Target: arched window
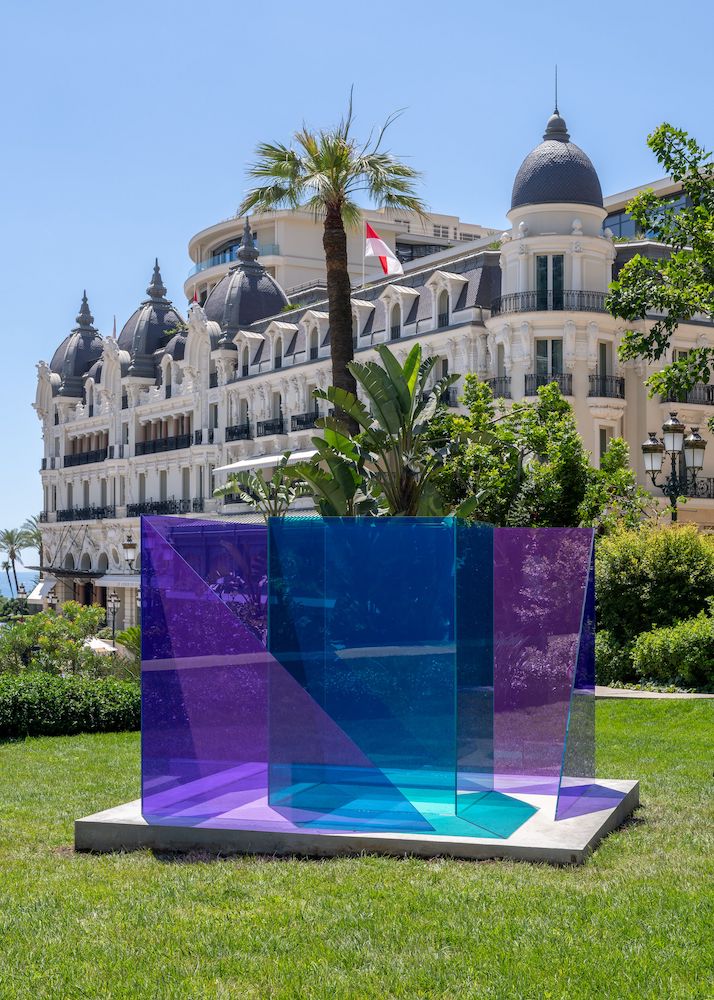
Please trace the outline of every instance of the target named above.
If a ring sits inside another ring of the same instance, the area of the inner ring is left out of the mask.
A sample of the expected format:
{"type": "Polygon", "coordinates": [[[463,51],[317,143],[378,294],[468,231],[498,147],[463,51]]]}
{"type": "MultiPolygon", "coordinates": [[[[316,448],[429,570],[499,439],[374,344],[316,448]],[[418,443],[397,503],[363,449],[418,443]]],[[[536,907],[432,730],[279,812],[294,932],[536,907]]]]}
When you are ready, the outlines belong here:
{"type": "Polygon", "coordinates": [[[98,556],[97,567],[98,572],[107,573],[109,566],[109,561],[108,557],[106,553],[103,552],[98,556]]]}
{"type": "Polygon", "coordinates": [[[64,562],[64,568],[70,570],[75,570],[75,562],[72,553],[68,552],[65,557],[64,562]]]}
{"type": "Polygon", "coordinates": [[[87,410],[87,414],[89,417],[93,416],[94,410],[94,396],[93,385],[90,381],[85,387],[85,398],[87,410]]]}
{"type": "Polygon", "coordinates": [[[437,302],[437,328],[443,328],[449,326],[449,298],[447,290],[443,289],[439,294],[437,302]]]}
{"type": "Polygon", "coordinates": [[[319,348],[318,331],[316,327],[313,327],[310,332],[309,339],[309,360],[317,360],[319,348]]]}
{"type": "Polygon", "coordinates": [[[81,556],[80,569],[82,571],[91,571],[91,556],[86,552],[81,556]]]}
{"type": "Polygon", "coordinates": [[[390,313],[390,340],[400,339],[401,334],[401,310],[399,304],[395,303],[391,308],[390,313]]]}
{"type": "Polygon", "coordinates": [[[167,399],[171,398],[172,390],[172,374],[171,365],[172,364],[168,363],[165,368],[164,378],[165,386],[165,398],[167,399]]]}
{"type": "Polygon", "coordinates": [[[280,369],[282,366],[282,338],[278,337],[275,342],[274,365],[274,369],[280,369]]]}
{"type": "Polygon", "coordinates": [[[242,353],[242,364],[241,373],[242,377],[247,377],[249,373],[249,369],[250,359],[249,350],[248,346],[245,346],[242,353]]]}

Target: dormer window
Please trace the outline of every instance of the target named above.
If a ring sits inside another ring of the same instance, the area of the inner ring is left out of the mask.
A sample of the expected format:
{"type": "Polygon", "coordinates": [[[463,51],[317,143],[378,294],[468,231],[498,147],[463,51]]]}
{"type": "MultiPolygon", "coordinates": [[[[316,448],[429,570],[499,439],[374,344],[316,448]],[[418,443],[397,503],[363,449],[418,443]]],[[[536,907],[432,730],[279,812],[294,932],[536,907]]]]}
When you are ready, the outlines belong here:
{"type": "Polygon", "coordinates": [[[441,329],[447,327],[449,324],[449,297],[447,289],[443,289],[439,294],[437,304],[437,328],[441,329]]]}
{"type": "Polygon", "coordinates": [[[536,255],[536,308],[540,311],[555,310],[562,311],[564,296],[564,255],[560,254],[553,255],[536,255]]]}
{"type": "Polygon", "coordinates": [[[275,345],[274,368],[279,370],[282,366],[282,338],[277,338],[275,345]]]}
{"type": "Polygon", "coordinates": [[[310,332],[309,339],[309,359],[314,360],[318,358],[319,345],[318,332],[317,328],[313,327],[310,332]]]}
{"type": "Polygon", "coordinates": [[[243,348],[242,357],[241,373],[242,377],[247,377],[249,373],[249,368],[250,360],[249,353],[249,349],[247,346],[243,348]]]}
{"type": "Polygon", "coordinates": [[[390,340],[400,339],[401,334],[401,309],[399,304],[395,304],[391,307],[390,314],[390,340]]]}

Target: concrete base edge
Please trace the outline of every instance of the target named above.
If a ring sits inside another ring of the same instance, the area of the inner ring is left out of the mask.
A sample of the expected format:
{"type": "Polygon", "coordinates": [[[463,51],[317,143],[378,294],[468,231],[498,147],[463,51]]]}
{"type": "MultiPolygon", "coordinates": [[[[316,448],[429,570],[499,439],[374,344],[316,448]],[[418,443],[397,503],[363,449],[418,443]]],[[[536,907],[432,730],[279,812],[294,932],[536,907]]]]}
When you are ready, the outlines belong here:
{"type": "Polygon", "coordinates": [[[473,860],[498,858],[555,864],[582,864],[603,838],[623,823],[639,804],[639,783],[635,781],[603,781],[598,782],[622,792],[623,798],[611,809],[558,821],[535,817],[506,840],[380,833],[318,833],[314,831],[291,832],[162,825],[149,823],[141,816],[141,801],[137,800],[75,821],[75,850],[101,853],[147,849],[159,852],[180,852],[199,851],[218,855],[253,854],[282,856],[327,857],[373,853],[396,856],[415,856],[425,858],[441,856],[473,860]]]}

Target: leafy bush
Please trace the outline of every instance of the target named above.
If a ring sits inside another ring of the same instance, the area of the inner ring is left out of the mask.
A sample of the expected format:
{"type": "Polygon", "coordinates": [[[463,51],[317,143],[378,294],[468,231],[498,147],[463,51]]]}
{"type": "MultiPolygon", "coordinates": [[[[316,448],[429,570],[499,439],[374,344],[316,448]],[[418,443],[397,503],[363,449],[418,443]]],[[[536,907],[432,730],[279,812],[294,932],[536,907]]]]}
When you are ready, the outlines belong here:
{"type": "Polygon", "coordinates": [[[645,527],[637,531],[619,531],[598,540],[596,548],[596,590],[598,628],[610,632],[612,641],[623,647],[635,640],[637,636],[656,627],[670,626],[682,620],[694,617],[707,606],[707,600],[714,592],[714,539],[698,532],[694,525],[684,525],[674,528],[645,527]]]}
{"type": "Polygon", "coordinates": [[[596,675],[598,683],[607,685],[616,682],[629,683],[635,680],[636,676],[632,660],[632,643],[621,645],[613,639],[612,633],[607,630],[596,630],[595,645],[596,675]]]}
{"type": "Polygon", "coordinates": [[[71,601],[63,604],[60,615],[50,611],[35,614],[0,631],[0,670],[15,673],[27,670],[41,670],[60,675],[81,673],[91,676],[98,676],[113,669],[105,657],[99,657],[82,644],[87,638],[96,635],[105,618],[105,610],[97,606],[86,607],[71,601]]]}
{"type": "Polygon", "coordinates": [[[638,636],[631,651],[634,669],[639,677],[666,683],[673,681],[697,688],[714,687],[714,616],[703,612],[694,618],[683,621],[673,626],[653,629],[638,636]]]}
{"type": "Polygon", "coordinates": [[[43,672],[27,672],[20,675],[0,674],[0,739],[44,735],[70,735],[82,732],[111,732],[138,729],[140,724],[140,687],[135,683],[107,678],[59,677],[43,672]]]}

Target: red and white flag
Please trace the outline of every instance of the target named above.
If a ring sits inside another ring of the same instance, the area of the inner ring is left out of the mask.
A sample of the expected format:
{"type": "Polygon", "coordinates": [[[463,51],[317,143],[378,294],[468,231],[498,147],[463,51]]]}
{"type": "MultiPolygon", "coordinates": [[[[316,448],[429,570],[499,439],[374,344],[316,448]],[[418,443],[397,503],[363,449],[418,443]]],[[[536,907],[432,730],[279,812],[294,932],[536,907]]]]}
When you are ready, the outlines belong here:
{"type": "Polygon", "coordinates": [[[379,258],[383,271],[385,275],[400,275],[404,273],[401,263],[389,247],[372,228],[368,223],[365,223],[366,227],[366,236],[365,257],[375,256],[379,258]]]}

